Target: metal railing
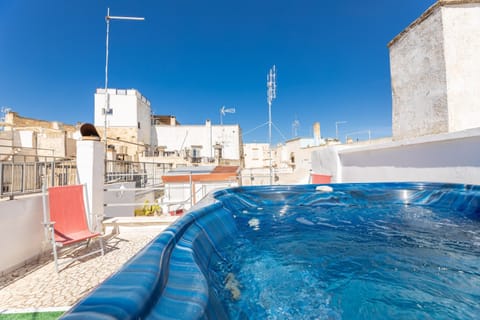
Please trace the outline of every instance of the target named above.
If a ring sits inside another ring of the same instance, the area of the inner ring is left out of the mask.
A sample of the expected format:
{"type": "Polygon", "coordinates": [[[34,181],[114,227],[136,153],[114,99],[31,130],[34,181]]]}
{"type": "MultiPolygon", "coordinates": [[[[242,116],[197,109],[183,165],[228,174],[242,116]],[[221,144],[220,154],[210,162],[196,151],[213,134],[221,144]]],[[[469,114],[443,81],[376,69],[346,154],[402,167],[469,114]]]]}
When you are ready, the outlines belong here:
{"type": "Polygon", "coordinates": [[[162,177],[171,167],[169,164],[152,162],[140,162],[117,160],[105,160],[105,184],[120,182],[135,182],[135,188],[143,188],[151,186],[157,186],[162,184],[162,177]]]}
{"type": "Polygon", "coordinates": [[[31,155],[16,155],[12,156],[0,154],[0,158],[5,158],[6,160],[0,161],[0,198],[4,198],[8,197],[12,199],[16,196],[34,193],[42,192],[42,180],[45,176],[46,187],[75,184],[77,181],[77,170],[75,160],[45,156],[40,157],[31,155]]]}
{"type": "MultiPolygon", "coordinates": [[[[47,187],[54,186],[69,185],[78,183],[76,160],[48,156],[7,154],[0,153],[0,199],[9,197],[11,200],[16,196],[41,192],[42,188],[42,180],[44,176],[47,187]]],[[[141,162],[114,160],[107,160],[105,163],[105,184],[109,184],[117,182],[135,182],[135,188],[139,188],[138,192],[143,191],[140,189],[154,189],[157,191],[161,191],[163,185],[162,178],[171,168],[171,164],[152,162],[141,162]]],[[[239,182],[243,185],[259,185],[268,184],[269,174],[246,169],[239,176],[239,182]]],[[[275,169],[273,173],[276,182],[278,174],[282,173],[282,170],[275,169]]],[[[192,194],[184,201],[187,203],[192,201],[192,194]]],[[[199,194],[197,198],[202,198],[199,194]]]]}

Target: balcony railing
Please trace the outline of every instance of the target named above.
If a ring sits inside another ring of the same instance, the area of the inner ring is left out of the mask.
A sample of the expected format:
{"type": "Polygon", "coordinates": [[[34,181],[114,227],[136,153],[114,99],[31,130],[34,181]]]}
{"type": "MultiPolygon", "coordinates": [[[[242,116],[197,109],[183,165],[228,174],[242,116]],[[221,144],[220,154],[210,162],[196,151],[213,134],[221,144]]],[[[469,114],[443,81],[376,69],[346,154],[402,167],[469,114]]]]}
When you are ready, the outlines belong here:
{"type": "Polygon", "coordinates": [[[135,182],[135,188],[144,188],[148,186],[157,186],[162,184],[162,176],[170,169],[170,165],[164,163],[146,162],[140,162],[117,160],[106,160],[105,165],[105,184],[120,182],[135,182]]]}
{"type": "Polygon", "coordinates": [[[40,157],[31,155],[6,155],[0,154],[0,158],[6,159],[0,162],[0,198],[4,198],[8,197],[12,200],[15,196],[40,192],[42,189],[42,181],[45,176],[45,182],[47,187],[64,185],[75,184],[77,180],[76,160],[44,156],[40,157]]]}

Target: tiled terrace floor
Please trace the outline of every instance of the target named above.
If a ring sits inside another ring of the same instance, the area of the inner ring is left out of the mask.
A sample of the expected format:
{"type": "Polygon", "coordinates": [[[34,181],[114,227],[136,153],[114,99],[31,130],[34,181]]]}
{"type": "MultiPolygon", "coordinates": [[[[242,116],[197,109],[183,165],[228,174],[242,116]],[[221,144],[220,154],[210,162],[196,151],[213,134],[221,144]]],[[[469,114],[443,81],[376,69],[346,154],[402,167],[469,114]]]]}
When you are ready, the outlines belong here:
{"type": "Polygon", "coordinates": [[[37,309],[57,307],[69,307],[90,291],[119,268],[136,253],[161,232],[168,225],[158,225],[156,226],[128,227],[121,227],[119,235],[105,235],[105,255],[94,255],[68,265],[61,266],[60,273],[56,273],[52,256],[46,256],[35,262],[18,269],[11,273],[0,278],[0,313],[28,309],[37,309]]]}

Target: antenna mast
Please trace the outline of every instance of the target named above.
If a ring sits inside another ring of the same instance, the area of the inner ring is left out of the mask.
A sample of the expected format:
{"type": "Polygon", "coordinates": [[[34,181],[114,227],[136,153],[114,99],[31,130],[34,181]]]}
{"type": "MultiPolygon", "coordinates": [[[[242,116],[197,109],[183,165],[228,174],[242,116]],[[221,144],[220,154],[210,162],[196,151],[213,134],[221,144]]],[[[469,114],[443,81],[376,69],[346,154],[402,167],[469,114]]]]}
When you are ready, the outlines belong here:
{"type": "Polygon", "coordinates": [[[272,164],[272,115],[271,110],[272,102],[276,97],[276,68],[274,64],[273,66],[269,71],[267,75],[267,97],[269,117],[268,126],[269,124],[269,161],[270,181],[270,185],[274,184],[273,183],[273,177],[272,175],[273,171],[272,164]]]}
{"type": "Polygon", "coordinates": [[[109,40],[110,24],[110,20],[127,20],[142,21],[145,19],[142,17],[114,16],[110,16],[110,8],[107,8],[107,16],[105,17],[106,25],[106,41],[105,70],[105,74],[104,105],[104,131],[105,153],[105,160],[107,157],[108,144],[107,141],[107,115],[112,114],[112,110],[109,105],[108,82],[108,73],[109,51],[109,40]]]}
{"type": "Polygon", "coordinates": [[[300,125],[300,123],[298,119],[295,119],[292,124],[292,135],[294,138],[297,137],[298,133],[298,129],[300,125]]]}

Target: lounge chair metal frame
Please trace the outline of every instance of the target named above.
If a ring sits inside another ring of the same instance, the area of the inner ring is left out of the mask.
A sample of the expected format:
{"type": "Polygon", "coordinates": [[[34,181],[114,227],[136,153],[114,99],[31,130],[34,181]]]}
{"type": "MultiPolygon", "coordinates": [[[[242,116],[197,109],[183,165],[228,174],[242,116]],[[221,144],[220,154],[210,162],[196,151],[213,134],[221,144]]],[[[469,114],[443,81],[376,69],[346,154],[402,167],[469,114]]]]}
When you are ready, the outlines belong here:
{"type": "Polygon", "coordinates": [[[103,257],[104,253],[104,248],[102,236],[100,233],[91,232],[88,226],[87,219],[87,211],[85,210],[84,185],[70,185],[68,186],[52,187],[48,189],[48,210],[45,208],[47,203],[45,186],[43,189],[44,225],[46,229],[46,234],[49,238],[52,248],[55,264],[55,268],[58,274],[60,265],[69,264],[75,261],[100,252],[103,257]],[[92,239],[99,239],[100,248],[89,252],[83,255],[73,257],[62,262],[58,261],[60,253],[59,251],[65,248],[76,250],[85,242],[87,249],[92,239]],[[56,196],[64,197],[60,203],[54,201],[56,196]]]}

